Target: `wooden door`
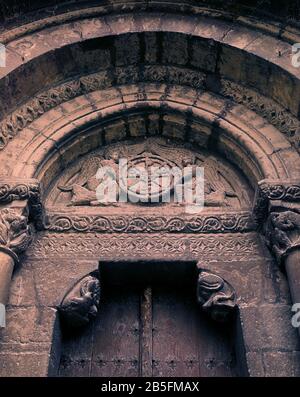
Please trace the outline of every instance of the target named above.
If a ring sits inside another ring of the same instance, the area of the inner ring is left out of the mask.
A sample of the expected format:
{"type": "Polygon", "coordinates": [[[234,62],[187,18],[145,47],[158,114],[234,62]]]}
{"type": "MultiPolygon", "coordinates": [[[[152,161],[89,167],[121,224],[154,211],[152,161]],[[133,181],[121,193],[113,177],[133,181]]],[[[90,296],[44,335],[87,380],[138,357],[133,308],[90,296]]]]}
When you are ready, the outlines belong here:
{"type": "Polygon", "coordinates": [[[101,309],[97,318],[90,327],[77,335],[73,334],[65,339],[63,352],[59,372],[60,376],[94,376],[98,377],[107,376],[111,377],[116,376],[171,376],[235,376],[236,361],[229,328],[225,326],[216,325],[202,313],[196,303],[194,288],[151,283],[142,287],[132,286],[115,286],[105,291],[101,305],[101,309]]]}

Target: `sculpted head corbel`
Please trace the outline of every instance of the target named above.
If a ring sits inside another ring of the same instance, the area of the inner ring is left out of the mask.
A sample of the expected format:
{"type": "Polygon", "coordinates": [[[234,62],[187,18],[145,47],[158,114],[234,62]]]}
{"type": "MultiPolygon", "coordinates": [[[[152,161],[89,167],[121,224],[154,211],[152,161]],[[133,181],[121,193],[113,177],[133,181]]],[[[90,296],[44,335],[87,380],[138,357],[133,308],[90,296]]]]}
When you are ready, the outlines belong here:
{"type": "Polygon", "coordinates": [[[197,282],[197,299],[203,311],[204,311],[214,320],[220,322],[224,322],[228,321],[236,309],[237,307],[237,297],[234,288],[225,280],[222,277],[207,270],[200,270],[197,282]]]}
{"type": "Polygon", "coordinates": [[[70,328],[78,328],[87,325],[98,313],[100,298],[100,294],[101,290],[100,286],[99,273],[96,271],[85,276],[75,283],[65,295],[61,303],[58,307],[63,323],[70,328]]]}

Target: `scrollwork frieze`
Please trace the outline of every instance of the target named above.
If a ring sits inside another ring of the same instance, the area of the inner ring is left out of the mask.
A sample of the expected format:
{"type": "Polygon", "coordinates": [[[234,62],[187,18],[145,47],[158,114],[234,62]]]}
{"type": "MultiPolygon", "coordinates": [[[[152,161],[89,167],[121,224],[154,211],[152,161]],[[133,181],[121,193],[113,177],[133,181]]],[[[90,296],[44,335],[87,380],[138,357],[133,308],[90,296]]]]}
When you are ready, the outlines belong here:
{"type": "Polygon", "coordinates": [[[102,216],[96,215],[92,216],[78,215],[48,214],[45,229],[54,232],[85,232],[108,233],[140,233],[144,232],[149,233],[165,232],[172,233],[235,233],[248,232],[254,230],[255,226],[250,213],[245,212],[241,213],[212,215],[202,215],[191,217],[175,216],[171,217],[163,216],[102,216]]]}

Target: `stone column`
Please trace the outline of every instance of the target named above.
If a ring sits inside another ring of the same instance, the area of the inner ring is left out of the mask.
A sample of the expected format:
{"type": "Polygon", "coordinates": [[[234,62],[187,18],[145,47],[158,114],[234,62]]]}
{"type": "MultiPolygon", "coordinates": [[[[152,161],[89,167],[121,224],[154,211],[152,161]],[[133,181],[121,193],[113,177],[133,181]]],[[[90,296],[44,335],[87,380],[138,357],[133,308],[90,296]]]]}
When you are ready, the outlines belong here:
{"type": "Polygon", "coordinates": [[[31,241],[32,237],[32,229],[28,224],[28,208],[26,204],[20,202],[18,206],[15,205],[0,209],[0,327],[5,327],[5,306],[7,303],[9,291],[10,283],[14,267],[19,261],[18,255],[27,248],[31,241]]]}
{"type": "MultiPolygon", "coordinates": [[[[259,185],[255,209],[255,213],[257,220],[266,239],[267,244],[276,258],[278,264],[286,273],[289,285],[292,301],[294,303],[300,303],[300,208],[300,181],[279,182],[269,181],[262,181],[259,185]]],[[[300,335],[300,327],[298,331],[300,335]]]]}
{"type": "Polygon", "coordinates": [[[18,255],[27,248],[31,240],[32,234],[32,227],[28,226],[28,221],[29,215],[37,230],[43,228],[43,207],[41,201],[41,195],[39,182],[34,179],[25,179],[2,177],[0,174],[0,327],[5,327],[5,308],[8,298],[9,288],[14,266],[18,263],[19,259],[18,255]]]}

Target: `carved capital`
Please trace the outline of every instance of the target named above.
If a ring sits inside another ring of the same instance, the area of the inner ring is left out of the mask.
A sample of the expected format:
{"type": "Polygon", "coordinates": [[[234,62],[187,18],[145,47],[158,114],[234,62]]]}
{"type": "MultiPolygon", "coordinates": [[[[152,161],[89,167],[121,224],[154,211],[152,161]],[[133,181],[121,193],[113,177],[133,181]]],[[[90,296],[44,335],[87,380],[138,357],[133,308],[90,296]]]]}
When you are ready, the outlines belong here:
{"type": "Polygon", "coordinates": [[[5,208],[0,210],[0,251],[5,252],[13,258],[15,262],[18,262],[18,254],[26,250],[32,240],[32,229],[30,225],[28,225],[28,212],[27,208],[5,208]]]}
{"type": "Polygon", "coordinates": [[[292,209],[295,205],[300,205],[300,181],[279,181],[263,180],[258,183],[254,205],[253,211],[255,218],[259,226],[262,226],[265,220],[267,219],[270,212],[270,207],[279,207],[288,208],[292,209]]]}
{"type": "Polygon", "coordinates": [[[260,229],[265,237],[267,245],[273,253],[280,265],[281,265],[284,259],[290,251],[300,246],[299,230],[300,228],[300,181],[274,181],[264,180],[259,183],[256,195],[256,200],[254,208],[254,214],[260,229]]]}
{"type": "Polygon", "coordinates": [[[274,254],[279,264],[282,265],[284,258],[293,250],[300,247],[300,210],[295,208],[294,210],[287,209],[275,210],[270,212],[266,225],[265,230],[265,235],[267,244],[274,254]]]}
{"type": "Polygon", "coordinates": [[[203,310],[208,313],[213,320],[220,322],[225,322],[230,318],[237,306],[236,299],[236,294],[234,288],[225,280],[219,276],[207,270],[201,270],[198,277],[197,284],[197,300],[203,310]]]}
{"type": "Polygon", "coordinates": [[[26,180],[17,178],[1,178],[0,183],[0,204],[8,204],[14,202],[12,201],[26,200],[28,205],[30,218],[32,219],[38,229],[43,229],[43,206],[41,200],[41,191],[39,181],[34,179],[30,179],[26,180]]]}
{"type": "Polygon", "coordinates": [[[84,277],[75,284],[66,294],[58,308],[61,314],[64,323],[71,328],[85,326],[97,315],[100,301],[100,283],[97,271],[84,277]]]}

